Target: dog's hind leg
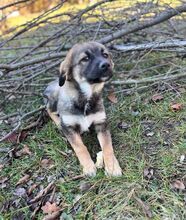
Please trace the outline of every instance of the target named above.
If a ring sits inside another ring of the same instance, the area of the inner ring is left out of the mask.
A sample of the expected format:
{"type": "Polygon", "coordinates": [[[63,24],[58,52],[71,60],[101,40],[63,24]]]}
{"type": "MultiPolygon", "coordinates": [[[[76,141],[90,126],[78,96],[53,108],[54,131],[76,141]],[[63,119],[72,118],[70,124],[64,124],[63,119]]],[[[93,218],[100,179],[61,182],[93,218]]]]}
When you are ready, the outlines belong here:
{"type": "Polygon", "coordinates": [[[47,110],[47,111],[49,115],[54,122],[57,126],[57,127],[61,129],[61,122],[60,118],[56,112],[52,112],[48,107],[47,110]]]}

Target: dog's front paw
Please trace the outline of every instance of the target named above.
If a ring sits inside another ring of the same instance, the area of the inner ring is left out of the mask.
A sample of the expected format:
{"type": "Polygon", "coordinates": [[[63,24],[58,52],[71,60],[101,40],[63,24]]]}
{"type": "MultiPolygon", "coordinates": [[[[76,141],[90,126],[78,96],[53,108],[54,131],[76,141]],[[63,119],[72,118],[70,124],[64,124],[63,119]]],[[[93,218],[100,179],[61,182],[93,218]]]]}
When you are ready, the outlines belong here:
{"type": "Polygon", "coordinates": [[[118,161],[115,156],[111,156],[113,157],[108,158],[104,161],[105,165],[105,169],[106,175],[111,176],[121,176],[122,174],[122,170],[118,162],[118,161]]]}
{"type": "Polygon", "coordinates": [[[89,164],[83,167],[83,174],[86,176],[92,177],[96,176],[96,167],[94,163],[90,163],[92,164],[89,164]]]}

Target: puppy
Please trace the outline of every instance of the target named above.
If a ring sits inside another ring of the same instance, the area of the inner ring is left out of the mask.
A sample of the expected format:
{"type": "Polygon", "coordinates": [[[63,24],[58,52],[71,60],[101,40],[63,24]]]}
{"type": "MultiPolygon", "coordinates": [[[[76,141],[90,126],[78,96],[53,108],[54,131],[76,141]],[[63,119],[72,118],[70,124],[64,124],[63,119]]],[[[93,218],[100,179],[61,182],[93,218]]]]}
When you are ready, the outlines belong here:
{"type": "Polygon", "coordinates": [[[90,126],[94,126],[101,147],[103,152],[103,160],[106,173],[110,176],[118,176],[123,175],[117,159],[114,154],[111,137],[107,124],[105,111],[102,96],[102,91],[105,82],[109,80],[112,76],[113,63],[110,55],[107,49],[102,44],[95,42],[86,42],[88,43],[77,44],[73,46],[67,54],[65,60],[61,63],[59,80],[55,80],[49,84],[44,93],[48,114],[66,137],[76,154],[83,169],[83,173],[88,176],[96,176],[96,167],[90,156],[88,151],[81,138],[80,134],[89,130],[90,126]]]}

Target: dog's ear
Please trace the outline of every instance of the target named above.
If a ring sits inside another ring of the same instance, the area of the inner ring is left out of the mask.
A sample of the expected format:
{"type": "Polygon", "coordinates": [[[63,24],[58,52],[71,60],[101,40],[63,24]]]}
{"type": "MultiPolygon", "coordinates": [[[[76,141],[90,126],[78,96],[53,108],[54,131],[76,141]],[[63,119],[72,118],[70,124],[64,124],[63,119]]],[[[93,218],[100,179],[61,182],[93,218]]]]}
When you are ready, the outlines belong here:
{"type": "Polygon", "coordinates": [[[59,85],[60,87],[64,85],[66,78],[65,70],[64,65],[64,61],[60,64],[59,73],[60,71],[59,80],[59,85]]]}
{"type": "Polygon", "coordinates": [[[59,85],[60,87],[64,85],[65,81],[66,80],[70,80],[72,77],[72,51],[70,50],[67,55],[65,59],[60,65],[59,72],[60,72],[59,79],[59,85]]]}

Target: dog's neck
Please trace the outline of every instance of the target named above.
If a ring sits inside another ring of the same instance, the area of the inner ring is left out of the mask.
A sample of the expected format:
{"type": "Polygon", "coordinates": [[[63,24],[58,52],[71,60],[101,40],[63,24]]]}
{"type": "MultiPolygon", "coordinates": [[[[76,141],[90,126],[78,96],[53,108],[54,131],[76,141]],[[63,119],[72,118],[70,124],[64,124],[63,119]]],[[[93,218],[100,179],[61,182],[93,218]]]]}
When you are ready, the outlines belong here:
{"type": "Polygon", "coordinates": [[[104,82],[92,84],[87,83],[89,82],[83,81],[85,82],[82,82],[79,86],[80,89],[83,94],[87,99],[88,101],[94,94],[98,94],[101,93],[102,90],[104,86],[104,82]]]}

